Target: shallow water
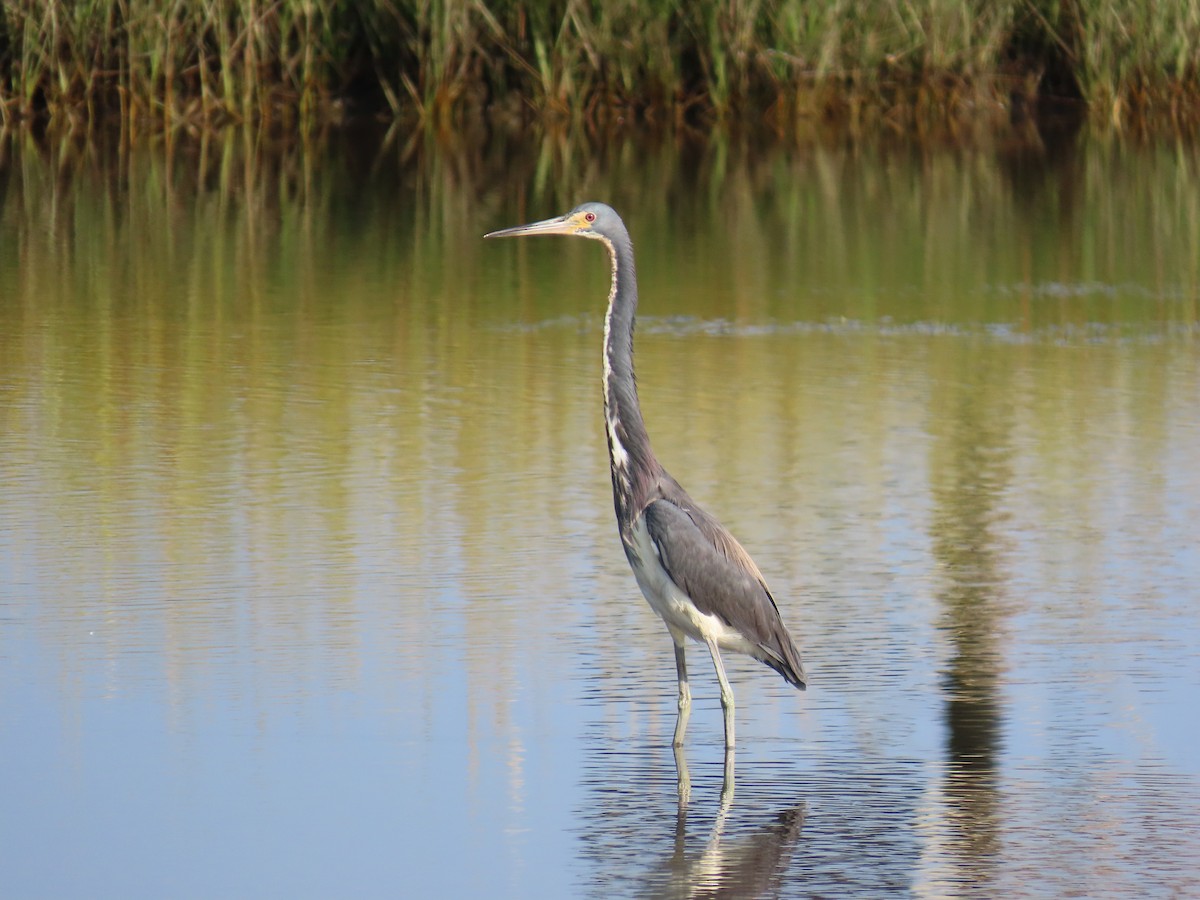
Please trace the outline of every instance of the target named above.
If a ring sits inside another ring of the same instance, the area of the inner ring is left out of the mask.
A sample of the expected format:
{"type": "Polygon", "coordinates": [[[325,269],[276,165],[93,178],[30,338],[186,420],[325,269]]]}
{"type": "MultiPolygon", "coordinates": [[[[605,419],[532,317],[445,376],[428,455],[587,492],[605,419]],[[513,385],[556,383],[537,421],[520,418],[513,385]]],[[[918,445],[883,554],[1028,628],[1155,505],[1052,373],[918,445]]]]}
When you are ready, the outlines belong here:
{"type": "Polygon", "coordinates": [[[8,139],[0,160],[0,797],[0,896],[689,896],[723,890],[734,896],[1184,896],[1200,880],[1200,542],[1199,165],[1187,147],[1019,141],[966,149],[612,147],[595,158],[563,145],[462,157],[351,137],[281,154],[237,140],[129,151],[8,139]],[[725,759],[716,684],[702,648],[690,650],[694,704],[685,757],[673,757],[674,671],[669,637],[638,594],[615,535],[599,404],[600,346],[608,266],[596,244],[558,239],[482,243],[482,232],[559,212],[588,196],[613,201],[634,232],[643,295],[637,349],[643,404],[657,452],[678,479],[740,537],[770,581],[807,661],[811,688],[800,694],[756,662],[726,659],[737,700],[739,748],[725,759]]]}

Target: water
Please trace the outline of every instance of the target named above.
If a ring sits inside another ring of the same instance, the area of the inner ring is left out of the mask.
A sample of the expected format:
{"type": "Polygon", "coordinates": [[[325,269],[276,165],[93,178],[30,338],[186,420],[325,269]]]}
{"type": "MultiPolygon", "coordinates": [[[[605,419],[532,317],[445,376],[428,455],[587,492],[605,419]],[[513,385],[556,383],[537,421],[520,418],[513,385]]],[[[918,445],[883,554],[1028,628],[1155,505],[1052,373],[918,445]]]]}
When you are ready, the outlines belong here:
{"type": "Polygon", "coordinates": [[[1008,141],[971,148],[672,146],[494,146],[474,156],[340,135],[317,147],[270,148],[233,134],[219,141],[121,148],[7,138],[0,162],[0,896],[688,896],[722,890],[734,896],[1186,896],[1200,879],[1200,619],[1197,612],[1200,427],[1200,165],[1186,146],[1008,141]],[[739,748],[725,759],[716,686],[701,647],[689,651],[695,704],[684,757],[672,756],[674,672],[669,638],[638,595],[615,536],[599,406],[600,346],[608,264],[596,244],[558,239],[482,243],[482,232],[563,211],[588,196],[613,201],[634,231],[643,296],[637,350],[645,413],[660,458],[753,552],[804,652],[812,686],[800,695],[758,663],[726,659],[737,700],[739,748]]]}

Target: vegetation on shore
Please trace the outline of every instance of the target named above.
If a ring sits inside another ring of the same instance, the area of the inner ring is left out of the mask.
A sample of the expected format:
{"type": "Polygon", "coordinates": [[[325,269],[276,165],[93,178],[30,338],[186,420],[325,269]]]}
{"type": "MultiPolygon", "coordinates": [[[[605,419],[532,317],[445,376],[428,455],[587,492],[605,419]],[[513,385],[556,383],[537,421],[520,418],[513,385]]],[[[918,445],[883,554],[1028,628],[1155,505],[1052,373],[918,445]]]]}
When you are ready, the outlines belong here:
{"type": "Polygon", "coordinates": [[[96,122],[116,114],[135,127],[251,121],[311,124],[349,113],[448,123],[467,116],[562,117],[596,124],[631,117],[694,123],[755,116],[779,122],[816,117],[905,121],[917,117],[953,118],[1057,99],[1076,103],[1117,124],[1151,119],[1180,125],[1200,120],[1200,0],[1155,4],[1134,0],[728,0],[711,4],[670,0],[86,0],[6,0],[0,8],[0,124],[36,118],[96,122]]]}

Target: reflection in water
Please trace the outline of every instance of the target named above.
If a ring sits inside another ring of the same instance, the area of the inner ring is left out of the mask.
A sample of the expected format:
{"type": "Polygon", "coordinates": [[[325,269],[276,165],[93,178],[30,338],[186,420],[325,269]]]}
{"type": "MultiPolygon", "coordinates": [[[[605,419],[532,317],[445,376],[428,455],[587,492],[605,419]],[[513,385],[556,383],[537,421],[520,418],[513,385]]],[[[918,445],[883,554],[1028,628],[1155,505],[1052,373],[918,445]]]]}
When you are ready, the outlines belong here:
{"type": "Polygon", "coordinates": [[[717,814],[701,850],[689,853],[687,843],[687,819],[691,785],[685,749],[676,745],[674,752],[677,771],[679,806],[677,814],[674,851],[669,863],[670,879],[667,888],[653,891],[653,896],[672,897],[720,896],[734,898],[760,897],[777,888],[788,868],[803,825],[803,806],[786,809],[779,813],[774,821],[754,829],[744,827],[737,835],[727,837],[724,832],[735,794],[735,749],[725,748],[722,783],[717,814]]]}
{"type": "Polygon", "coordinates": [[[977,883],[990,881],[988,868],[999,851],[998,778],[1001,751],[1002,701],[998,692],[1003,669],[1002,633],[1002,596],[1004,576],[1000,569],[997,528],[1001,500],[1011,478],[1012,385],[1003,370],[981,358],[968,343],[935,388],[932,404],[941,412],[930,458],[932,497],[932,552],[943,577],[938,597],[943,611],[940,623],[952,650],[942,672],[947,740],[943,788],[950,826],[948,852],[959,858],[959,869],[977,883]]]}
{"type": "MultiPolygon", "coordinates": [[[[735,809],[735,751],[726,747],[721,765],[719,794],[705,779],[700,796],[692,803],[692,781],[684,748],[674,748],[676,775],[673,833],[665,827],[668,798],[663,781],[649,772],[624,771],[618,766],[615,772],[621,779],[591,785],[590,795],[600,799],[600,807],[590,816],[591,827],[584,838],[590,852],[600,853],[598,879],[587,886],[590,894],[597,896],[707,897],[756,898],[776,892],[792,865],[804,821],[804,803],[767,812],[760,804],[740,815],[735,809]]],[[[650,747],[638,764],[648,766],[663,751],[650,747]]],[[[613,770],[600,758],[591,773],[599,777],[601,767],[613,770]]]]}
{"type": "Polygon", "coordinates": [[[868,756],[849,746],[822,748],[815,754],[793,740],[774,740],[766,735],[739,749],[735,791],[732,758],[714,748],[670,766],[668,722],[664,722],[659,744],[636,745],[594,732],[585,743],[584,793],[577,817],[582,855],[587,864],[582,881],[585,895],[611,897],[670,896],[878,896],[909,889],[921,850],[914,831],[920,815],[922,785],[931,773],[918,761],[868,756]],[[679,803],[680,793],[691,796],[689,804],[679,803]]]}
{"type": "Polygon", "coordinates": [[[21,815],[0,815],[0,895],[201,896],[408,893],[419,896],[643,895],[743,866],[785,896],[921,893],[1186,895],[1200,877],[1200,726],[1190,712],[1200,686],[1200,631],[1196,619],[1200,361],[1200,160],[1185,146],[1078,142],[1022,184],[989,147],[756,147],[749,141],[686,148],[618,140],[589,155],[551,139],[529,154],[502,140],[463,157],[341,133],[276,152],[262,136],[233,131],[219,138],[129,147],[0,135],[0,797],[21,815]],[[643,301],[638,365],[657,448],[701,501],[728,512],[812,651],[814,689],[804,699],[729,660],[742,715],[735,800],[724,770],[713,681],[697,672],[694,752],[683,780],[669,753],[672,668],[661,664],[661,630],[626,572],[614,530],[597,393],[602,312],[590,290],[603,264],[584,248],[483,248],[484,230],[570,206],[581,197],[605,197],[626,211],[639,246],[643,301]]]}

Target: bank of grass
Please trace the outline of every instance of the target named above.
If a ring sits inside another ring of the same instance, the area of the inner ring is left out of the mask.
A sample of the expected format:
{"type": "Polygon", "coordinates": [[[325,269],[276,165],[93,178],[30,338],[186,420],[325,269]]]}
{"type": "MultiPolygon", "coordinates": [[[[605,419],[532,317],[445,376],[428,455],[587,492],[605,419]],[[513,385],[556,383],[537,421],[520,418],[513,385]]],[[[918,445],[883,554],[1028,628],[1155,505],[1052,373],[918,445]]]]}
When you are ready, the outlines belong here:
{"type": "Polygon", "coordinates": [[[94,122],[119,113],[122,122],[154,126],[252,121],[307,124],[350,113],[447,123],[466,116],[561,117],[596,123],[630,117],[698,123],[751,116],[784,122],[802,117],[955,117],[1053,99],[1079,102],[1096,115],[1119,124],[1155,119],[1177,124],[1196,121],[1200,107],[1200,0],[1155,4],[1134,0],[729,0],[713,4],[678,0],[57,0],[5,0],[0,15],[0,114],[5,122],[44,118],[94,122]]]}

